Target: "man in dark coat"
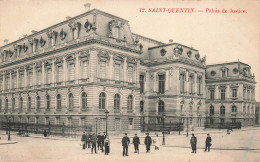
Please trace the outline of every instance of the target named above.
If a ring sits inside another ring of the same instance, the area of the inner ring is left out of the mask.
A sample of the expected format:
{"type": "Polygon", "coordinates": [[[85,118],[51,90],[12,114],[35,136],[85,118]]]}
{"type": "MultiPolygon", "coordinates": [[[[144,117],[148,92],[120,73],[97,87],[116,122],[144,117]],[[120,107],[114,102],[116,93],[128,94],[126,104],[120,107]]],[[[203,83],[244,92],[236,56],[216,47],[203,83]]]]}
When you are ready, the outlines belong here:
{"type": "Polygon", "coordinates": [[[125,133],[125,135],[122,139],[123,152],[123,156],[128,156],[128,148],[130,141],[131,140],[127,137],[127,133],[125,133]]]}
{"type": "Polygon", "coordinates": [[[96,150],[96,146],[97,138],[94,132],[93,135],[91,137],[91,143],[92,145],[91,152],[93,155],[93,148],[95,151],[95,153],[97,153],[96,150]]]}
{"type": "Polygon", "coordinates": [[[205,149],[205,153],[208,149],[208,153],[210,150],[211,142],[212,140],[209,133],[208,135],[207,133],[207,137],[205,142],[206,144],[205,149]]]}
{"type": "Polygon", "coordinates": [[[133,137],[133,141],[135,152],[133,153],[139,153],[139,147],[140,141],[138,136],[137,135],[136,133],[134,139],[133,137]]]}
{"type": "Polygon", "coordinates": [[[102,145],[103,138],[99,132],[97,138],[98,150],[103,150],[101,145],[102,145]]]}
{"type": "Polygon", "coordinates": [[[91,134],[89,133],[85,136],[87,136],[86,145],[87,148],[90,148],[91,144],[91,134]]]}
{"type": "Polygon", "coordinates": [[[147,153],[150,152],[150,147],[152,143],[152,140],[150,136],[149,137],[149,133],[147,133],[147,137],[146,135],[144,143],[146,146],[147,153]]]}
{"type": "Polygon", "coordinates": [[[83,149],[85,149],[86,145],[87,137],[84,131],[83,134],[81,138],[82,146],[83,144],[83,149]]]}
{"type": "Polygon", "coordinates": [[[105,134],[103,134],[101,143],[102,153],[104,151],[103,147],[105,147],[104,142],[106,138],[107,134],[106,136],[106,132],[102,132],[105,134]]]}
{"type": "Polygon", "coordinates": [[[192,138],[191,136],[190,143],[192,148],[192,152],[190,153],[194,153],[195,152],[196,154],[196,149],[197,139],[192,132],[192,138]]]}

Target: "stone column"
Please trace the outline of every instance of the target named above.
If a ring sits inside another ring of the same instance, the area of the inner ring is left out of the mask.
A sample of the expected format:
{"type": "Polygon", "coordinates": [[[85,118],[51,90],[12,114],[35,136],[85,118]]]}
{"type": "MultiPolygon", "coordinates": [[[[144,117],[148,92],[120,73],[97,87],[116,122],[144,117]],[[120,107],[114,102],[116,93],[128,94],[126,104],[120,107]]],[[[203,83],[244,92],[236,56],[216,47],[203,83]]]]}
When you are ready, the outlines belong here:
{"type": "Polygon", "coordinates": [[[112,54],[110,54],[110,58],[109,67],[109,75],[110,73],[109,79],[114,80],[114,68],[113,70],[114,64],[114,60],[113,59],[114,55],[112,54]]]}
{"type": "Polygon", "coordinates": [[[123,71],[123,81],[126,82],[127,80],[127,57],[124,58],[123,71]]]}
{"type": "Polygon", "coordinates": [[[5,86],[5,72],[3,72],[3,82],[2,89],[5,90],[6,89],[5,86]]]}
{"type": "Polygon", "coordinates": [[[199,91],[198,90],[199,85],[198,87],[199,80],[198,82],[198,76],[197,72],[195,72],[194,77],[194,93],[197,94],[198,94],[199,91]]]}
{"type": "Polygon", "coordinates": [[[24,75],[25,86],[23,87],[27,87],[28,86],[27,81],[27,68],[25,68],[24,75]]]}
{"type": "Polygon", "coordinates": [[[19,88],[19,69],[17,69],[17,77],[16,78],[17,80],[16,85],[17,83],[16,87],[19,88]]]}
{"type": "Polygon", "coordinates": [[[157,72],[152,72],[154,77],[153,80],[153,91],[158,92],[158,81],[157,72]]]}
{"type": "Polygon", "coordinates": [[[67,80],[67,68],[66,59],[67,58],[63,57],[63,82],[66,82],[67,80]]]}
{"type": "Polygon", "coordinates": [[[55,74],[55,59],[52,59],[52,83],[54,84],[56,79],[55,74]]]}
{"type": "Polygon", "coordinates": [[[13,89],[12,80],[12,74],[10,70],[9,76],[10,74],[9,80],[10,78],[9,83],[9,89],[13,89]]]}
{"type": "Polygon", "coordinates": [[[184,92],[188,92],[186,93],[189,94],[189,72],[187,69],[185,74],[187,75],[185,77],[186,81],[185,79],[186,82],[185,83],[184,92]]]}
{"type": "Polygon", "coordinates": [[[33,81],[32,86],[36,85],[36,74],[35,76],[36,72],[35,69],[36,63],[35,65],[34,63],[32,72],[33,74],[33,81]]]}
{"type": "Polygon", "coordinates": [[[169,88],[169,84],[168,86],[169,82],[169,70],[166,70],[165,79],[165,90],[166,92],[169,88]]]}
{"type": "Polygon", "coordinates": [[[225,96],[226,94],[225,99],[229,99],[231,97],[230,94],[230,85],[227,85],[226,89],[226,93],[225,96]]]}
{"type": "Polygon", "coordinates": [[[46,81],[45,78],[45,69],[44,62],[42,62],[42,76],[41,80],[42,78],[41,82],[42,80],[42,85],[44,85],[46,81]]]}
{"type": "Polygon", "coordinates": [[[140,61],[138,58],[136,66],[135,74],[136,78],[135,76],[136,79],[135,82],[137,85],[137,87],[140,87],[139,80],[140,80],[139,76],[140,78],[140,61]]]}
{"type": "Polygon", "coordinates": [[[76,83],[78,83],[79,75],[79,54],[77,51],[76,55],[75,66],[76,73],[75,71],[75,77],[76,83]]]}
{"type": "Polygon", "coordinates": [[[220,99],[219,93],[219,89],[218,85],[216,85],[215,92],[214,96],[215,94],[214,98],[216,99],[220,99]]]}

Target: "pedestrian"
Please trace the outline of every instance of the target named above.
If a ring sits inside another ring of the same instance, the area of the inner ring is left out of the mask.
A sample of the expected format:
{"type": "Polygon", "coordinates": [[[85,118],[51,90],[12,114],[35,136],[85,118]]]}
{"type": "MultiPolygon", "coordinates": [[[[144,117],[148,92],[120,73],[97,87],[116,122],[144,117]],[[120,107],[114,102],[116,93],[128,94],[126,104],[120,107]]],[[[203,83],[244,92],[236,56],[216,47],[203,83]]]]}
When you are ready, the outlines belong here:
{"type": "Polygon", "coordinates": [[[161,141],[157,133],[156,136],[156,137],[154,141],[155,146],[155,150],[159,150],[160,145],[161,141]]]}
{"type": "Polygon", "coordinates": [[[95,151],[95,153],[97,153],[96,148],[97,138],[94,132],[93,135],[91,137],[91,143],[92,145],[91,152],[93,155],[93,148],[95,151]]]}
{"type": "Polygon", "coordinates": [[[104,148],[104,141],[106,137],[107,136],[105,132],[103,132],[102,141],[101,139],[101,143],[102,153],[104,151],[103,146],[104,148]]]}
{"type": "Polygon", "coordinates": [[[84,150],[86,147],[86,145],[87,137],[85,132],[83,132],[83,134],[81,138],[81,143],[83,147],[82,149],[84,150]]]}
{"type": "Polygon", "coordinates": [[[110,151],[109,148],[110,150],[110,140],[108,135],[107,135],[104,141],[105,151],[105,155],[108,155],[110,151]]]}
{"type": "Polygon", "coordinates": [[[194,153],[195,152],[196,154],[196,149],[197,139],[194,135],[194,133],[192,133],[192,138],[191,136],[190,143],[192,148],[192,152],[190,153],[194,153]]]}
{"type": "Polygon", "coordinates": [[[139,153],[139,148],[140,140],[138,136],[137,137],[137,133],[135,133],[135,137],[134,135],[133,141],[135,152],[133,153],[139,153]]]}
{"type": "Polygon", "coordinates": [[[227,129],[227,134],[225,135],[230,135],[230,131],[231,130],[227,129]]]}
{"type": "Polygon", "coordinates": [[[128,148],[130,141],[131,140],[127,137],[127,133],[125,133],[125,135],[122,139],[123,152],[123,156],[128,156],[128,148]]]}
{"type": "Polygon", "coordinates": [[[152,140],[150,136],[149,137],[149,133],[147,133],[147,137],[146,135],[144,143],[146,146],[147,153],[151,152],[150,151],[150,147],[152,143],[152,140]]]}
{"type": "Polygon", "coordinates": [[[211,145],[212,138],[211,140],[210,134],[207,134],[207,137],[205,143],[206,143],[205,150],[206,153],[207,149],[209,153],[210,149],[210,148],[212,144],[211,145]]]}
{"type": "Polygon", "coordinates": [[[90,148],[91,146],[91,134],[89,132],[87,136],[87,141],[86,142],[87,148],[90,148]]]}
{"type": "Polygon", "coordinates": [[[44,137],[47,137],[47,132],[48,131],[44,130],[44,137]]]}
{"type": "Polygon", "coordinates": [[[99,132],[97,138],[98,150],[102,150],[101,145],[103,138],[99,132]]]}

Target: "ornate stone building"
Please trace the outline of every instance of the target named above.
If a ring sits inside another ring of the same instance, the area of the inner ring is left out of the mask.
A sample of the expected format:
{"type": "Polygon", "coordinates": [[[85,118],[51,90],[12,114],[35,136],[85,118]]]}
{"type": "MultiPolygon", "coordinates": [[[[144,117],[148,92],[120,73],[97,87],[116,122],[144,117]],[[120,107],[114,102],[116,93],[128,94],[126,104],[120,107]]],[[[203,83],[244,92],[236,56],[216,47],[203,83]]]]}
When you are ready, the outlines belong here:
{"type": "MultiPolygon", "coordinates": [[[[227,107],[237,106],[237,113],[244,112],[251,112],[254,107],[254,81],[246,64],[240,63],[206,66],[206,57],[201,58],[198,50],[176,43],[166,44],[131,32],[128,21],[113,15],[94,9],[38,32],[32,34],[16,41],[0,47],[0,111],[1,121],[6,121],[10,116],[13,122],[48,124],[83,125],[91,125],[95,128],[96,121],[98,131],[105,130],[105,110],[109,110],[108,125],[108,130],[113,132],[125,130],[139,130],[142,122],[160,123],[162,114],[167,116],[166,120],[173,122],[184,122],[193,127],[203,127],[209,114],[211,105],[215,107],[215,112],[222,104],[227,107]],[[227,90],[227,100],[220,100],[217,96],[219,96],[221,87],[227,90]],[[221,78],[220,68],[229,69],[229,65],[237,68],[225,73],[226,77],[221,78]],[[214,101],[210,100],[210,90],[214,87],[216,92],[214,101]],[[229,98],[233,87],[237,87],[237,97],[229,98]],[[243,89],[246,98],[241,97],[243,89]],[[216,74],[212,75],[213,68],[216,74]]],[[[251,115],[246,113],[241,121],[251,123],[251,115]]],[[[218,117],[216,112],[214,117],[218,117]]]]}
{"type": "Polygon", "coordinates": [[[237,62],[230,62],[228,63],[219,64],[211,65],[207,65],[206,73],[206,77],[207,99],[206,106],[209,110],[207,122],[212,124],[216,122],[221,123],[231,122],[233,123],[237,122],[241,122],[243,126],[251,126],[255,124],[255,107],[256,103],[255,96],[255,83],[254,77],[251,73],[251,67],[245,63],[237,62]]]}

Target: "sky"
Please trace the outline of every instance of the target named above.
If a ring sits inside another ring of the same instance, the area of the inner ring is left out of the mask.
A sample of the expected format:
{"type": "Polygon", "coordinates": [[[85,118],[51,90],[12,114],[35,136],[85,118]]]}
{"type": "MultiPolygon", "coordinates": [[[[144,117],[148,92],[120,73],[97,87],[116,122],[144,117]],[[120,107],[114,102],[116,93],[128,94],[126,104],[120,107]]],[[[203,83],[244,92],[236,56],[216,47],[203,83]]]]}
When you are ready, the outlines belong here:
{"type": "Polygon", "coordinates": [[[217,1],[211,0],[177,0],[169,1],[163,0],[159,1],[151,0],[134,0],[130,1],[122,0],[112,0],[108,1],[102,0],[26,0],[0,0],[0,47],[4,45],[3,40],[8,39],[11,43],[26,34],[30,35],[32,30],[39,31],[56,24],[62,21],[66,20],[66,16],[74,17],[87,11],[83,4],[87,3],[91,3],[91,9],[95,8],[125,19],[129,21],[130,27],[132,32],[166,43],[171,39],[175,42],[183,44],[187,46],[191,46],[199,51],[201,56],[206,55],[207,60],[206,63],[211,64],[235,61],[240,61],[250,65],[252,73],[254,73],[256,82],[258,82],[256,86],[256,100],[260,101],[260,31],[260,0],[221,0],[217,1]],[[194,8],[195,13],[176,13],[162,12],[158,13],[144,12],[140,12],[140,8],[145,8],[147,12],[149,8],[166,8],[167,10],[173,8],[194,8]],[[247,13],[229,13],[230,9],[237,10],[245,10],[247,13]],[[205,11],[213,10],[220,10],[220,13],[211,13],[205,11]],[[227,9],[228,13],[221,13],[223,9],[227,9]],[[203,13],[198,11],[203,9],[203,13]]]}

